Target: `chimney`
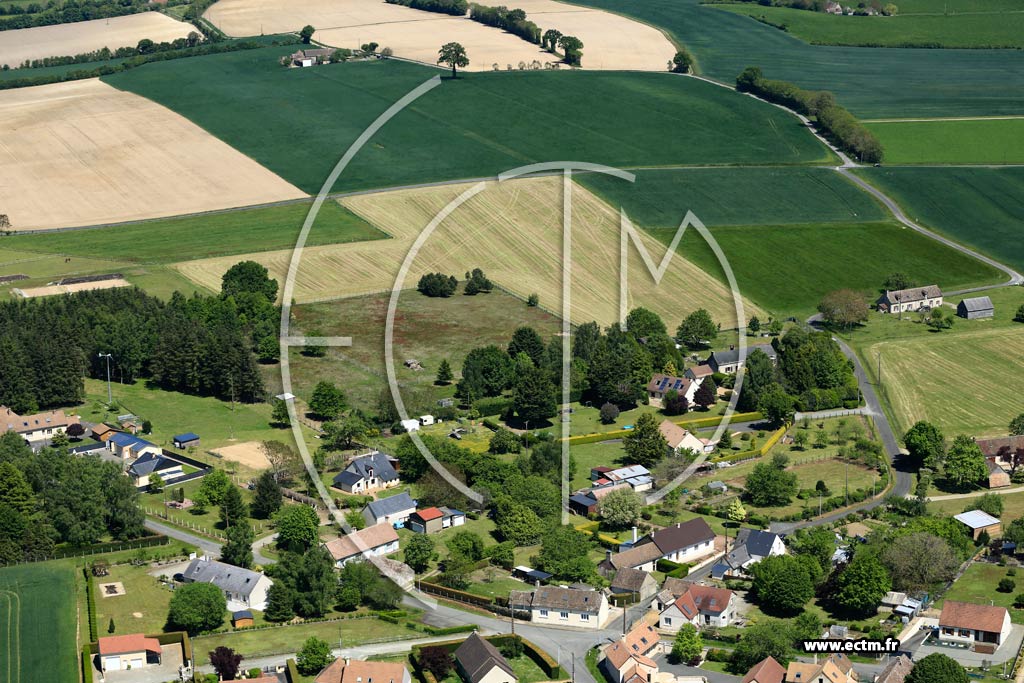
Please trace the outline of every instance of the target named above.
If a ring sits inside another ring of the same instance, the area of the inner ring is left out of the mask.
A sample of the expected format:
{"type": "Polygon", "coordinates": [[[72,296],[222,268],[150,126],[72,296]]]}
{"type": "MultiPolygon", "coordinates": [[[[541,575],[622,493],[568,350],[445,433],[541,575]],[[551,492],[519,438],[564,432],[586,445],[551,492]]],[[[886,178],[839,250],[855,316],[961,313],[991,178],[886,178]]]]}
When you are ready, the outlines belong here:
{"type": "Polygon", "coordinates": [[[608,549],[606,549],[606,560],[611,561],[612,555],[612,550],[608,549]]]}
{"type": "Polygon", "coordinates": [[[349,666],[350,662],[351,661],[349,657],[344,658],[345,666],[349,666]]]}
{"type": "Polygon", "coordinates": [[[633,525],[632,530],[632,540],[634,544],[637,542],[638,538],[638,527],[633,525]]]}

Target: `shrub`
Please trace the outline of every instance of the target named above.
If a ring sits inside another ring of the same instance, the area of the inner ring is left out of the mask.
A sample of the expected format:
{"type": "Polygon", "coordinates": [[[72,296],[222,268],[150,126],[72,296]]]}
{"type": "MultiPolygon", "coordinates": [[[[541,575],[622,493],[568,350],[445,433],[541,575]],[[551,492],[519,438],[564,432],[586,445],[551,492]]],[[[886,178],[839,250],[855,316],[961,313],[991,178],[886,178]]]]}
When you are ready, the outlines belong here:
{"type": "Polygon", "coordinates": [[[602,424],[613,424],[619,416],[620,412],[618,406],[609,402],[604,403],[599,410],[600,420],[602,424]]]}
{"type": "Polygon", "coordinates": [[[997,587],[997,591],[1004,593],[1012,593],[1015,589],[1015,581],[1009,578],[1004,578],[999,581],[997,587]]]}

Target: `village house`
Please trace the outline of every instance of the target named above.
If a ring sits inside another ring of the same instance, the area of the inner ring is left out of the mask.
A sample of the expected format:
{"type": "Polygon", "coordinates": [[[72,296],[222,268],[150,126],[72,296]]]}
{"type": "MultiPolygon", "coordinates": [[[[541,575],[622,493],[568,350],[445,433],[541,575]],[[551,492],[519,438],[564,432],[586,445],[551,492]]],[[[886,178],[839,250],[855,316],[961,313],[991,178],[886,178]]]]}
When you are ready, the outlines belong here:
{"type": "Polygon", "coordinates": [[[509,605],[512,610],[530,612],[532,622],[542,625],[574,626],[581,628],[600,629],[609,616],[609,606],[607,599],[603,592],[588,588],[567,588],[556,586],[540,586],[531,591],[511,591],[509,597],[509,605]]]}
{"type": "Polygon", "coordinates": [[[703,518],[698,517],[686,522],[677,523],[654,532],[642,538],[629,549],[613,554],[609,551],[605,560],[600,563],[599,570],[607,576],[620,569],[628,567],[645,571],[653,571],[658,560],[663,559],[679,563],[687,563],[702,559],[715,552],[715,534],[703,518]]]}
{"type": "Polygon", "coordinates": [[[830,654],[819,662],[812,663],[800,662],[790,662],[787,668],[785,679],[786,683],[858,683],[859,678],[848,656],[844,654],[830,654]]]}
{"type": "Polygon", "coordinates": [[[398,494],[370,502],[363,509],[362,514],[368,526],[380,524],[388,524],[400,528],[405,525],[409,518],[416,510],[416,502],[406,490],[398,494]]]}
{"type": "Polygon", "coordinates": [[[976,439],[976,443],[986,459],[990,459],[1005,469],[1012,469],[1024,463],[1024,435],[976,439]]]}
{"type": "Polygon", "coordinates": [[[684,451],[688,450],[698,454],[712,451],[714,447],[708,440],[698,438],[687,430],[665,418],[659,425],[659,431],[665,439],[671,454],[678,454],[684,451]]]}
{"type": "Polygon", "coordinates": [[[465,525],[466,515],[462,511],[442,506],[427,508],[415,511],[410,515],[405,527],[416,533],[436,533],[445,529],[465,525]]]}
{"type": "Polygon", "coordinates": [[[657,593],[658,587],[656,579],[648,572],[626,567],[617,571],[610,585],[609,589],[614,596],[626,596],[635,595],[638,601],[644,601],[657,593]]]}
{"type": "Polygon", "coordinates": [[[651,405],[660,407],[665,396],[670,391],[674,391],[678,394],[685,397],[688,403],[692,405],[697,390],[701,382],[685,377],[672,376],[661,373],[655,373],[647,386],[648,397],[651,405]]]}
{"type": "Polygon", "coordinates": [[[939,618],[939,641],[946,644],[965,646],[976,652],[992,654],[1005,642],[1011,631],[1011,620],[1008,611],[1003,607],[946,600],[939,618]]]}
{"type": "Polygon", "coordinates": [[[966,512],[955,515],[954,518],[971,529],[973,539],[977,540],[983,532],[988,534],[990,539],[995,539],[1001,537],[1002,532],[1000,520],[980,510],[971,510],[966,512]]]}
{"type": "Polygon", "coordinates": [[[269,577],[260,573],[221,562],[203,558],[193,559],[182,574],[185,583],[210,583],[219,588],[225,595],[228,605],[228,609],[234,611],[246,609],[265,610],[268,591],[273,582],[269,577]]]}
{"type": "Polygon", "coordinates": [[[603,648],[599,667],[612,683],[624,683],[638,675],[642,681],[648,681],[658,670],[658,665],[651,658],[659,644],[660,636],[651,625],[645,624],[635,628],[618,640],[603,648]]]}
{"type": "Polygon", "coordinates": [[[399,476],[394,466],[392,457],[379,451],[363,456],[357,457],[348,464],[344,470],[334,477],[333,486],[347,493],[360,494],[393,487],[399,485],[399,476]]]}
{"type": "Polygon", "coordinates": [[[170,483],[184,475],[182,463],[167,457],[161,453],[145,452],[128,467],[127,474],[137,488],[143,488],[149,486],[152,475],[157,475],[166,483],[170,483]]]}
{"type": "Polygon", "coordinates": [[[686,622],[696,626],[727,627],[734,618],[736,601],[733,592],[726,589],[696,584],[691,584],[686,591],[664,609],[659,616],[658,627],[663,631],[675,634],[686,622]]]}
{"type": "Polygon", "coordinates": [[[292,66],[301,67],[307,67],[329,63],[335,50],[334,48],[313,48],[300,50],[290,55],[290,61],[292,66]]]}
{"type": "Polygon", "coordinates": [[[314,679],[314,683],[411,683],[411,676],[404,664],[391,662],[369,661],[351,659],[347,658],[337,658],[332,662],[314,679]]]}
{"type": "Polygon", "coordinates": [[[744,677],[740,683],[783,683],[786,673],[786,669],[773,658],[769,656],[752,667],[744,677]]]}
{"type": "Polygon", "coordinates": [[[922,287],[915,287],[902,290],[886,291],[877,301],[878,310],[885,313],[898,314],[933,309],[943,304],[943,295],[940,288],[936,285],[927,285],[922,287]]]}
{"type": "Polygon", "coordinates": [[[474,631],[454,652],[455,663],[459,672],[467,683],[515,683],[519,680],[511,666],[494,645],[474,631]]]}
{"type": "Polygon", "coordinates": [[[704,363],[710,367],[714,373],[735,374],[745,363],[747,358],[756,350],[764,352],[770,360],[773,366],[777,364],[777,353],[771,343],[748,345],[746,349],[746,357],[741,358],[739,349],[732,345],[727,351],[712,352],[704,363]]]}
{"type": "Polygon", "coordinates": [[[98,650],[100,669],[103,673],[133,669],[142,669],[149,666],[160,665],[162,658],[162,649],[158,639],[145,636],[141,633],[100,637],[98,641],[98,650]]]}
{"type": "Polygon", "coordinates": [[[0,406],[0,427],[5,431],[12,431],[18,434],[31,445],[36,445],[51,439],[58,433],[62,434],[66,432],[68,426],[79,423],[79,417],[74,415],[67,415],[62,409],[23,416],[4,406],[0,406]]]}
{"type": "Polygon", "coordinates": [[[981,296],[983,297],[970,298],[961,300],[957,307],[957,315],[962,318],[967,319],[984,319],[994,317],[994,306],[989,296],[981,296]]]}
{"type": "Polygon", "coordinates": [[[118,456],[124,461],[138,458],[147,453],[161,454],[161,448],[154,444],[134,435],[122,432],[118,432],[111,435],[107,442],[108,449],[114,454],[118,456]]]}
{"type": "Polygon", "coordinates": [[[912,670],[914,665],[912,660],[908,657],[901,654],[891,659],[877,676],[874,683],[903,683],[912,670]]]}
{"type": "Polygon", "coordinates": [[[688,368],[684,371],[684,376],[692,381],[699,383],[712,376],[714,371],[707,365],[695,365],[688,368]]]}
{"type": "Polygon", "coordinates": [[[394,528],[388,524],[379,524],[344,535],[325,544],[325,547],[335,561],[336,567],[341,568],[350,561],[364,555],[370,557],[387,555],[399,551],[399,538],[394,528]]]}
{"type": "Polygon", "coordinates": [[[787,552],[786,547],[781,537],[777,534],[761,530],[742,528],[738,532],[732,547],[721,562],[717,563],[713,569],[713,578],[723,578],[727,575],[736,576],[746,576],[751,566],[768,557],[783,555],[787,552]]]}

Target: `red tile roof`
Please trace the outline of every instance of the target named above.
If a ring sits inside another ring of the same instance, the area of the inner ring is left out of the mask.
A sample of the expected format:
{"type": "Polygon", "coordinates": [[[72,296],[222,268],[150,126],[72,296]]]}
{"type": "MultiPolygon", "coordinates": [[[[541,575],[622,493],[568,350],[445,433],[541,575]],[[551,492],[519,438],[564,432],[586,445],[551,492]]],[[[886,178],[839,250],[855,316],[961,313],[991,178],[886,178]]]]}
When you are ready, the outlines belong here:
{"type": "Polygon", "coordinates": [[[98,638],[99,655],[116,655],[147,651],[154,652],[160,654],[162,650],[159,641],[155,638],[148,638],[143,633],[104,637],[98,638]]]}
{"type": "Polygon", "coordinates": [[[783,683],[786,673],[786,669],[773,658],[769,656],[754,666],[743,679],[741,683],[783,683]]]}
{"type": "Polygon", "coordinates": [[[984,605],[946,600],[944,604],[939,620],[940,627],[948,627],[978,630],[993,633],[1001,632],[1008,611],[1003,607],[984,605]]]}
{"type": "Polygon", "coordinates": [[[415,513],[422,521],[429,521],[443,517],[443,513],[436,507],[428,508],[419,510],[415,513]]]}

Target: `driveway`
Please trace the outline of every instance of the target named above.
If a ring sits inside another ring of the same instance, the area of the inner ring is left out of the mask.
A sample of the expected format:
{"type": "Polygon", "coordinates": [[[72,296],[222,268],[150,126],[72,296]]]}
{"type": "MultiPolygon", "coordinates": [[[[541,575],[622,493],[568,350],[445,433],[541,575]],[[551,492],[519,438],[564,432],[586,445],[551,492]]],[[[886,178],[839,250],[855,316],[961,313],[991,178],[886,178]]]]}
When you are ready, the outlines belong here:
{"type": "Polygon", "coordinates": [[[1008,638],[994,654],[984,654],[973,652],[965,648],[939,645],[934,637],[928,638],[926,642],[922,644],[916,638],[902,647],[913,653],[912,657],[916,661],[936,652],[949,656],[965,667],[979,667],[984,665],[999,666],[1013,659],[1024,641],[1024,625],[1013,624],[1008,638]]]}
{"type": "Polygon", "coordinates": [[[147,666],[143,668],[121,671],[108,671],[105,675],[105,679],[101,679],[100,671],[96,666],[100,660],[98,655],[93,658],[94,680],[103,680],[107,683],[163,683],[167,681],[180,680],[179,669],[183,663],[183,652],[180,644],[170,644],[161,646],[162,654],[162,661],[160,665],[147,666]]]}

